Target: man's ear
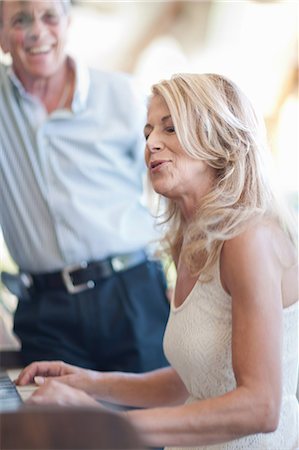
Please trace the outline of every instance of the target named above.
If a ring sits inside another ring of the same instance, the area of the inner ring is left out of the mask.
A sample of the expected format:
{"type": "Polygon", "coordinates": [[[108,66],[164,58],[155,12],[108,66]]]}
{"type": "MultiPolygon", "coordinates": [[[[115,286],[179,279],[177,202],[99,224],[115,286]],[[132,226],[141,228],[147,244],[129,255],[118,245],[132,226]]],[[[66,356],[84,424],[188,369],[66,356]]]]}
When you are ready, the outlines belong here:
{"type": "Polygon", "coordinates": [[[72,19],[71,14],[68,14],[67,21],[67,28],[69,29],[72,22],[72,19]]]}
{"type": "Polygon", "coordinates": [[[5,53],[9,53],[10,48],[9,50],[8,40],[6,35],[3,30],[1,26],[0,27],[0,44],[1,50],[5,53]]]}

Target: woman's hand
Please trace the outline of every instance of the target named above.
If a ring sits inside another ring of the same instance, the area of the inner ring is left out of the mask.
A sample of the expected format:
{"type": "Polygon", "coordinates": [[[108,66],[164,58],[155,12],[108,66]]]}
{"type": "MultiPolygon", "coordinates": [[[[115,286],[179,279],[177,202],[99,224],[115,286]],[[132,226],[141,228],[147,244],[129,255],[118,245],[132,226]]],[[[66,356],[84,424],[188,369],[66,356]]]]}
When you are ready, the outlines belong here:
{"type": "Polygon", "coordinates": [[[67,385],[58,381],[54,379],[47,379],[31,396],[26,402],[28,404],[34,404],[38,405],[43,404],[49,405],[70,406],[83,406],[96,407],[101,408],[101,405],[90,396],[81,390],[67,385]]]}
{"type": "Polygon", "coordinates": [[[24,368],[20,373],[18,377],[15,381],[16,385],[22,386],[26,385],[35,381],[35,377],[59,377],[67,375],[83,373],[88,370],[74,366],[65,363],[61,361],[43,361],[41,362],[36,362],[32,363],[24,368]]]}
{"type": "Polygon", "coordinates": [[[80,370],[80,371],[66,375],[64,375],[57,377],[44,377],[39,375],[34,377],[34,381],[37,385],[41,386],[49,381],[54,380],[58,381],[63,384],[67,385],[76,389],[82,390],[91,395],[96,394],[97,390],[98,382],[101,378],[101,373],[89,370],[84,369],[80,370]]]}

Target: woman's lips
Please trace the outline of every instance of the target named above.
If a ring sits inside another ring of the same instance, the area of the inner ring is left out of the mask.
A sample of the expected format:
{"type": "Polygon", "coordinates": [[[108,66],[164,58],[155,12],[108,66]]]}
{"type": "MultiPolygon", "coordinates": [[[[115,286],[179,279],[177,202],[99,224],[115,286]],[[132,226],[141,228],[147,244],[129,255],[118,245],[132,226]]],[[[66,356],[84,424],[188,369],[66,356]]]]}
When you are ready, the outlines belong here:
{"type": "Polygon", "coordinates": [[[160,170],[161,167],[164,166],[170,162],[170,160],[157,160],[150,162],[150,168],[151,172],[154,172],[160,170]]]}

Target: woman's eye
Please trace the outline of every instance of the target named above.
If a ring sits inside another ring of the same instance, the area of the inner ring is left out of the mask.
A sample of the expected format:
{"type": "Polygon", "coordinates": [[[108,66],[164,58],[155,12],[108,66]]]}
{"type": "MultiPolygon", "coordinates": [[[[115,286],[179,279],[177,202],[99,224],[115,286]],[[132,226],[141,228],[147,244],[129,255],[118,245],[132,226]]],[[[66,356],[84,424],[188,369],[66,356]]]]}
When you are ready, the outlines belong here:
{"type": "Polygon", "coordinates": [[[144,129],[144,137],[146,141],[147,141],[151,133],[151,129],[150,131],[149,127],[146,126],[144,129]]]}
{"type": "Polygon", "coordinates": [[[166,130],[168,133],[174,133],[175,132],[175,128],[173,127],[167,127],[166,130]]]}

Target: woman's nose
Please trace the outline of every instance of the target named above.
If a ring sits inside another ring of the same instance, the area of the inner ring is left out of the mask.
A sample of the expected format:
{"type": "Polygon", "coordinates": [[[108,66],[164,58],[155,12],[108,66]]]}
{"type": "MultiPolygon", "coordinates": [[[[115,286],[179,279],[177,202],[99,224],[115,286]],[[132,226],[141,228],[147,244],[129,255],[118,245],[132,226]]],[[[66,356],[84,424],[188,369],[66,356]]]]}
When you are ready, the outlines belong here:
{"type": "Polygon", "coordinates": [[[162,145],[160,144],[152,144],[154,145],[150,145],[149,148],[150,152],[152,152],[152,153],[160,151],[162,149],[162,145]]]}
{"type": "Polygon", "coordinates": [[[149,147],[150,152],[157,152],[163,149],[164,147],[164,145],[162,141],[153,137],[150,136],[148,139],[147,143],[148,149],[149,147]]]}

